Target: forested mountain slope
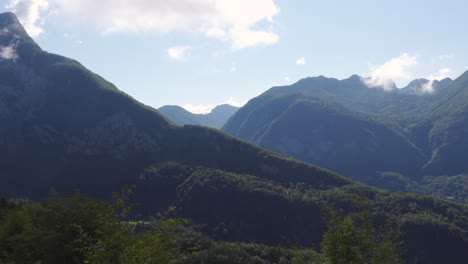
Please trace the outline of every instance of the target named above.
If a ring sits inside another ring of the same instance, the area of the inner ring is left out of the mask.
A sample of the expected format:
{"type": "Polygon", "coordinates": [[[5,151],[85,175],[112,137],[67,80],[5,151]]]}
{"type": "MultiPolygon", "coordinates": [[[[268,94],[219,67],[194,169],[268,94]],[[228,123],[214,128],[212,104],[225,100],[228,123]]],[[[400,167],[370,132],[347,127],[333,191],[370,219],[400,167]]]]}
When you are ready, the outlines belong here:
{"type": "Polygon", "coordinates": [[[468,75],[466,73],[455,80],[430,81],[423,79],[415,80],[403,89],[394,88],[387,91],[378,87],[370,88],[367,83],[368,79],[354,75],[347,79],[341,80],[323,77],[306,78],[290,86],[274,87],[250,101],[235,114],[222,129],[227,132],[263,147],[294,158],[330,169],[352,178],[371,183],[384,172],[396,172],[411,180],[419,181],[425,176],[457,175],[468,172],[468,162],[463,150],[467,147],[467,134],[468,121],[466,115],[468,108],[468,75]],[[422,93],[429,85],[434,93],[422,93]]]}

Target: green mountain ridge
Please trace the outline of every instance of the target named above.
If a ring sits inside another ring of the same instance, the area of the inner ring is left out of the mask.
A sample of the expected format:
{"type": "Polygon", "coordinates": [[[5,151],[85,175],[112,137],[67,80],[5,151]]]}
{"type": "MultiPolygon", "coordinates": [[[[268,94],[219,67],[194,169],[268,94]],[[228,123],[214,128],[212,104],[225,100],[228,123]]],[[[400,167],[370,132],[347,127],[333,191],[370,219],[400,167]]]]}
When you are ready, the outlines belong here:
{"type": "Polygon", "coordinates": [[[366,182],[376,184],[375,178],[383,172],[396,172],[414,180],[419,180],[424,176],[453,175],[466,173],[468,169],[465,155],[460,155],[466,147],[467,111],[468,107],[466,73],[455,80],[447,79],[431,82],[424,79],[415,80],[406,87],[388,92],[378,88],[369,88],[362,77],[354,75],[347,79],[341,80],[321,76],[303,79],[290,86],[274,87],[250,101],[235,114],[222,129],[227,132],[263,147],[294,158],[330,169],[352,178],[366,182]],[[418,95],[418,91],[431,84],[435,92],[431,94],[418,95]],[[318,103],[302,103],[300,111],[297,104],[299,100],[318,103]],[[379,128],[388,131],[383,134],[379,128]],[[352,141],[359,138],[359,142],[352,141]]]}
{"type": "Polygon", "coordinates": [[[223,241],[254,242],[288,247],[307,246],[318,250],[326,225],[321,213],[335,206],[341,211],[349,213],[355,206],[352,198],[357,194],[366,198],[377,224],[382,217],[395,217],[398,227],[408,233],[403,236],[406,251],[403,256],[407,260],[419,259],[420,263],[459,263],[468,257],[465,249],[468,244],[467,226],[468,206],[432,197],[406,194],[394,194],[356,183],[328,170],[284,157],[213,129],[197,126],[176,126],[154,109],[138,102],[99,76],[89,71],[76,61],[42,51],[29,37],[21,36],[23,31],[16,17],[11,13],[0,14],[0,28],[10,28],[9,33],[0,37],[0,44],[8,45],[15,40],[17,58],[0,61],[0,123],[0,153],[7,153],[0,157],[0,196],[13,197],[26,197],[36,200],[44,199],[50,188],[66,194],[78,189],[92,197],[107,198],[111,193],[129,185],[136,185],[137,202],[142,204],[137,212],[147,216],[165,212],[168,207],[176,206],[176,215],[187,218],[209,236],[223,241]],[[425,239],[430,230],[437,230],[439,239],[425,239]]]}

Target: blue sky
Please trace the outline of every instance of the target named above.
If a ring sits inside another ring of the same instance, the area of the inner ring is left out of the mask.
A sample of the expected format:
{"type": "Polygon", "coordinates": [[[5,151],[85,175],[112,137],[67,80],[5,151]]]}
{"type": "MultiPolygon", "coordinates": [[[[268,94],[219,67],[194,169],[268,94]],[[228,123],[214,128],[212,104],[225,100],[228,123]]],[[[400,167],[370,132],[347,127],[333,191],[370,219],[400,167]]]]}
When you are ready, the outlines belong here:
{"type": "Polygon", "coordinates": [[[468,69],[468,36],[466,32],[468,4],[464,1],[403,1],[363,0],[359,1],[267,0],[182,0],[175,1],[126,0],[0,0],[0,11],[14,11],[30,33],[43,49],[75,59],[113,83],[122,90],[146,104],[157,107],[169,104],[181,105],[192,111],[204,113],[217,104],[227,102],[241,104],[273,86],[290,84],[304,77],[322,75],[343,79],[353,74],[372,76],[373,85],[385,86],[389,79],[394,79],[399,86],[404,86],[413,78],[431,78],[456,77],[468,69]]]}

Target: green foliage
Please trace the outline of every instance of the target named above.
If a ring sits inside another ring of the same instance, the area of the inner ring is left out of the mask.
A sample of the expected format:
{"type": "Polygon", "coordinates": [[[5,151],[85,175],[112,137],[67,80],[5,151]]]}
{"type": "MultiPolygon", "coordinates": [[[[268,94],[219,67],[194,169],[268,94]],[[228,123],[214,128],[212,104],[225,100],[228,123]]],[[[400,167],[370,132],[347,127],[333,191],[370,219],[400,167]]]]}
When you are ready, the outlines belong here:
{"type": "Polygon", "coordinates": [[[446,199],[464,203],[468,205],[468,174],[464,174],[455,176],[424,177],[422,184],[423,188],[421,192],[424,193],[442,197],[446,199]]]}
{"type": "MultiPolygon", "coordinates": [[[[83,252],[90,240],[96,240],[105,235],[101,230],[114,220],[113,209],[104,203],[91,201],[77,193],[73,198],[63,199],[54,194],[42,204],[32,204],[10,210],[0,225],[0,246],[3,250],[1,258],[5,261],[13,261],[17,263],[34,263],[39,260],[48,263],[78,263],[84,260],[83,252]]],[[[110,232],[113,230],[105,230],[110,232]]]]}
{"type": "Polygon", "coordinates": [[[18,207],[8,211],[5,217],[0,223],[0,262],[5,263],[180,263],[180,254],[176,243],[179,238],[175,231],[179,225],[183,224],[182,220],[167,219],[159,222],[156,228],[152,231],[141,235],[134,233],[132,225],[119,219],[126,214],[126,207],[121,202],[127,200],[130,189],[125,189],[120,195],[116,195],[116,208],[104,202],[91,200],[78,193],[71,198],[62,198],[55,194],[41,204],[34,204],[18,207]]]}
{"type": "MultiPolygon", "coordinates": [[[[418,259],[423,263],[443,263],[440,259],[449,259],[451,263],[458,263],[466,256],[463,249],[467,244],[468,210],[466,206],[419,195],[397,194],[381,191],[362,185],[353,185],[327,190],[316,190],[304,184],[283,184],[249,175],[241,175],[199,167],[195,168],[170,163],[155,167],[156,172],[182,173],[178,186],[173,187],[177,198],[167,213],[157,221],[135,222],[127,209],[132,188],[124,189],[114,200],[112,204],[89,200],[79,195],[64,199],[55,195],[43,203],[19,206],[8,210],[6,219],[0,222],[0,247],[2,251],[0,262],[32,262],[40,260],[50,263],[270,263],[343,263],[330,261],[329,255],[336,255],[336,259],[344,259],[348,264],[358,260],[364,263],[396,263],[389,260],[398,255],[396,249],[398,245],[392,232],[397,228],[403,232],[402,238],[404,251],[403,259],[407,261],[418,259]],[[215,240],[204,238],[193,238],[193,231],[180,227],[186,223],[168,216],[189,217],[194,227],[215,240]],[[321,216],[321,209],[332,216],[328,224],[328,233],[323,237],[322,246],[323,255],[316,253],[327,227],[321,216]],[[428,233],[436,235],[437,239],[425,239],[428,233]],[[441,249],[433,254],[429,249],[435,247],[441,249]],[[367,198],[356,199],[356,195],[367,198]]],[[[146,180],[156,174],[146,174],[146,180]]]]}
{"type": "Polygon", "coordinates": [[[251,263],[315,263],[321,256],[314,251],[307,249],[291,249],[255,244],[218,242],[209,239],[183,226],[188,222],[184,220],[165,217],[145,223],[138,223],[130,221],[123,222],[121,218],[128,218],[127,207],[132,188],[125,188],[118,194],[114,194],[114,204],[91,200],[78,193],[70,198],[62,198],[55,194],[42,203],[16,207],[9,210],[5,219],[0,222],[0,263],[150,263],[234,263],[238,264],[251,263]]]}
{"type": "Polygon", "coordinates": [[[220,263],[227,264],[293,264],[316,263],[320,260],[320,255],[316,252],[312,250],[300,249],[291,249],[275,247],[257,244],[235,243],[215,242],[211,241],[205,248],[191,255],[185,263],[190,264],[200,263],[209,264],[216,264],[220,263]]]}
{"type": "Polygon", "coordinates": [[[1,199],[0,197],[0,219],[1,221],[8,212],[9,211],[15,207],[15,204],[2,197],[1,199]]]}
{"type": "Polygon", "coordinates": [[[398,173],[392,172],[381,172],[369,181],[367,183],[376,187],[393,191],[400,191],[423,194],[439,197],[448,200],[468,204],[468,175],[464,174],[453,176],[429,176],[423,177],[421,181],[417,182],[410,179],[398,173]]]}
{"type": "MultiPolygon", "coordinates": [[[[166,263],[170,264],[182,263],[183,257],[178,246],[180,238],[177,232],[178,227],[186,222],[182,220],[168,219],[158,222],[157,226],[154,230],[141,234],[134,234],[133,236],[129,230],[123,229],[124,232],[115,232],[110,235],[104,237],[89,247],[85,255],[85,263],[101,264],[112,263],[166,263]]],[[[123,224],[119,224],[128,228],[128,224],[123,224]]]]}
{"type": "Polygon", "coordinates": [[[347,185],[330,189],[317,189],[314,185],[298,182],[283,182],[246,174],[240,174],[201,167],[195,167],[174,163],[167,163],[153,166],[143,177],[146,184],[150,178],[151,186],[166,186],[164,194],[175,198],[165,208],[175,204],[177,216],[189,219],[195,225],[200,227],[200,231],[211,238],[223,241],[244,241],[286,247],[301,246],[318,250],[323,235],[327,229],[326,222],[321,216],[323,207],[327,214],[330,208],[337,208],[339,214],[345,216],[349,215],[354,227],[366,231],[379,242],[380,247],[372,247],[373,255],[385,258],[384,254],[391,253],[394,237],[385,230],[402,230],[401,240],[403,244],[402,259],[407,260],[415,256],[421,259],[430,259],[430,248],[437,247],[443,249],[437,253],[446,258],[450,257],[447,249],[452,248],[450,255],[462,260],[466,255],[463,250],[459,250],[457,245],[468,246],[468,206],[446,201],[432,197],[413,194],[393,193],[358,184],[347,185]],[[424,232],[415,230],[430,230],[432,225],[422,218],[429,217],[438,219],[440,235],[445,237],[444,243],[439,243],[437,239],[425,241],[424,249],[411,246],[425,237],[424,232]],[[406,218],[421,219],[413,223],[417,228],[407,223],[406,218]],[[366,197],[364,206],[355,195],[366,197]],[[364,228],[361,223],[369,223],[367,219],[373,219],[372,224],[364,228]],[[357,216],[366,216],[362,220],[357,216]],[[366,212],[358,214],[352,212],[366,212]]]}
{"type": "Polygon", "coordinates": [[[332,264],[360,264],[401,263],[400,254],[400,244],[397,240],[396,232],[389,223],[382,228],[378,229],[374,227],[373,220],[370,214],[369,208],[365,205],[365,201],[359,197],[357,203],[359,210],[344,217],[340,216],[335,210],[331,211],[329,220],[327,224],[328,230],[323,237],[321,246],[326,262],[332,264]]]}

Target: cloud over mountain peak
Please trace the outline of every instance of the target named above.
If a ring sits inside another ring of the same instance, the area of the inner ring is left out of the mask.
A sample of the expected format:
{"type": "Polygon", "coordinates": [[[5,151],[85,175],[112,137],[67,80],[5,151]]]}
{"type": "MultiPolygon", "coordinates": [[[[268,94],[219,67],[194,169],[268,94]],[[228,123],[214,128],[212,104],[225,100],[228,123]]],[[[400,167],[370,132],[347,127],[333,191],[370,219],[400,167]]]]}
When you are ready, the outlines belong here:
{"type": "Polygon", "coordinates": [[[6,8],[16,13],[31,36],[36,37],[42,33],[46,11],[52,9],[57,13],[62,13],[85,23],[92,22],[104,33],[127,32],[152,32],[167,33],[175,31],[182,31],[189,32],[231,43],[232,49],[239,49],[259,45],[268,45],[276,43],[280,37],[271,28],[273,21],[273,17],[279,13],[279,8],[273,0],[259,0],[255,1],[241,0],[236,1],[226,0],[189,0],[167,1],[137,0],[124,0],[120,1],[108,0],[95,1],[91,0],[8,0],[6,8]],[[266,26],[257,27],[260,22],[266,22],[266,26]]]}

